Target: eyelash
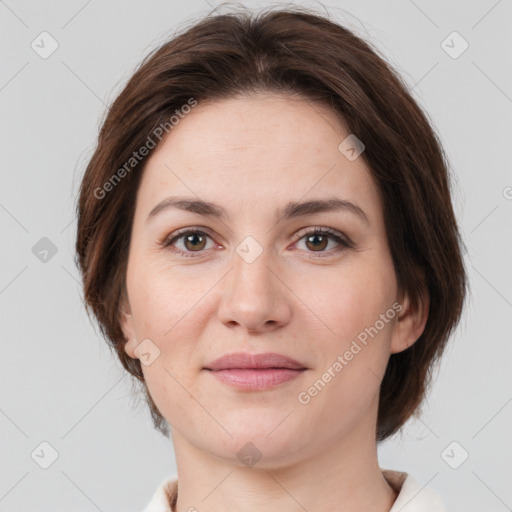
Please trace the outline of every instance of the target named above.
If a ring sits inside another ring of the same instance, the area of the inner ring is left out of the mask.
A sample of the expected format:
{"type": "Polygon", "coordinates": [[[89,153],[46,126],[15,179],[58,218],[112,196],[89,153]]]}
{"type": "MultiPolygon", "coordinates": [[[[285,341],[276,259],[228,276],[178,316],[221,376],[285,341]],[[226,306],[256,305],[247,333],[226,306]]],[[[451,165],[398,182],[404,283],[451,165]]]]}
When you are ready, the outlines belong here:
{"type": "MultiPolygon", "coordinates": [[[[352,243],[330,228],[315,228],[302,234],[295,242],[296,243],[306,237],[314,235],[328,235],[331,239],[340,244],[340,246],[329,251],[318,251],[319,255],[310,256],[314,258],[320,258],[332,255],[332,251],[336,253],[345,249],[353,247],[352,243]],[[320,255],[322,253],[328,253],[326,254],[320,255]]],[[[164,248],[168,248],[175,242],[187,235],[192,234],[199,234],[212,238],[209,234],[199,229],[194,229],[186,228],[166,238],[160,245],[164,248]]],[[[179,249],[173,249],[174,252],[184,257],[199,257],[200,254],[206,252],[203,250],[199,251],[184,251],[179,249]],[[198,252],[198,255],[193,255],[194,252],[198,252]]],[[[306,251],[314,254],[317,251],[306,251]]]]}

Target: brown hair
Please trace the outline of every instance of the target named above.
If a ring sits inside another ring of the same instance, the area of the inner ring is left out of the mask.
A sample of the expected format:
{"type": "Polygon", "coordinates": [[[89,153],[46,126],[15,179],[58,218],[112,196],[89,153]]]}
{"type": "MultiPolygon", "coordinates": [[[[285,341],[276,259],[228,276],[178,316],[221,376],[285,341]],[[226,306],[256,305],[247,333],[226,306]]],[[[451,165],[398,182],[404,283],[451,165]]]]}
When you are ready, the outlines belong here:
{"type": "Polygon", "coordinates": [[[428,289],[430,310],[424,331],[418,340],[405,350],[391,355],[381,384],[376,438],[380,442],[398,431],[411,415],[417,415],[431,380],[433,365],[441,355],[452,331],[460,320],[467,284],[467,279],[461,252],[462,243],[451,202],[446,158],[438,138],[427,118],[399,76],[376,50],[349,30],[323,16],[296,7],[286,10],[255,12],[245,11],[207,16],[147,55],[110,108],[100,130],[97,146],[85,170],[77,203],[78,226],[76,243],[77,261],[83,280],[84,298],[88,313],[92,309],[103,334],[115,350],[124,368],[141,383],[156,429],[168,436],[167,425],[148,392],[138,359],[133,359],[124,352],[125,340],[120,322],[120,309],[126,294],[126,270],[136,195],[145,162],[136,171],[120,173],[120,169],[160,126],[165,125],[174,113],[193,98],[199,102],[226,98],[257,91],[298,93],[306,99],[328,105],[366,147],[362,154],[381,193],[386,229],[399,288],[408,294],[413,305],[418,307],[422,290],[428,289]],[[117,172],[118,179],[105,200],[97,191],[105,189],[117,172]]]}

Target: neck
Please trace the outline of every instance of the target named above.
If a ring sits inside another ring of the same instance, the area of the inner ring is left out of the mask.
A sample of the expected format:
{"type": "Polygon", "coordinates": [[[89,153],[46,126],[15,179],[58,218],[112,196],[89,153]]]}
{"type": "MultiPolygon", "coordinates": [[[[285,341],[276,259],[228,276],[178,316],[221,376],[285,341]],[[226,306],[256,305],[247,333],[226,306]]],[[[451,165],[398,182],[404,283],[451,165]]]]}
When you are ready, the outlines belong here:
{"type": "Polygon", "coordinates": [[[378,464],[374,429],[354,428],[352,434],[334,443],[326,443],[312,455],[299,458],[292,463],[267,463],[261,466],[257,463],[252,467],[244,467],[241,463],[220,458],[193,446],[181,434],[174,430],[172,434],[179,478],[176,512],[195,510],[206,512],[224,510],[243,510],[247,512],[266,510],[277,510],[284,512],[303,510],[310,512],[370,512],[389,512],[397,496],[384,477],[378,464]]]}

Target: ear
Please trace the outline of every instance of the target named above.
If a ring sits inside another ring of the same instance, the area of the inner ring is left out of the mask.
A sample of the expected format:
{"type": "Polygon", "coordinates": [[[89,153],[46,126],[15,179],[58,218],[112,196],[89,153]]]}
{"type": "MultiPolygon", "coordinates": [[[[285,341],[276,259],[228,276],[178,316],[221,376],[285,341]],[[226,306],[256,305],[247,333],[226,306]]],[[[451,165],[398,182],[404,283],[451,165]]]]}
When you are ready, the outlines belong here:
{"type": "Polygon", "coordinates": [[[401,294],[400,300],[397,301],[401,306],[399,313],[394,326],[391,344],[391,353],[397,353],[407,349],[416,342],[423,332],[428,319],[429,312],[430,298],[426,287],[424,287],[417,306],[415,309],[406,293],[401,294]]]}
{"type": "Polygon", "coordinates": [[[124,336],[126,340],[124,347],[125,352],[132,358],[136,359],[135,350],[138,344],[136,337],[135,328],[133,318],[131,313],[131,309],[126,299],[123,299],[121,308],[120,309],[120,322],[123,332],[124,336]]]}

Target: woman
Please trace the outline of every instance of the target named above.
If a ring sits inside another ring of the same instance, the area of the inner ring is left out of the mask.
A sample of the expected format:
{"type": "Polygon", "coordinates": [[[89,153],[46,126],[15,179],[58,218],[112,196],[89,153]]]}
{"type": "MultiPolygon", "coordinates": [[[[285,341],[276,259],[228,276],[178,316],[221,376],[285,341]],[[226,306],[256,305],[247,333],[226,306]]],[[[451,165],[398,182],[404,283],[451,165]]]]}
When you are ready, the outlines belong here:
{"type": "Polygon", "coordinates": [[[83,278],[85,301],[126,370],[141,382],[156,428],[173,440],[178,475],[163,480],[145,511],[300,510],[397,512],[445,510],[438,495],[406,473],[379,468],[376,445],[396,433],[411,416],[418,415],[430,381],[432,367],[442,353],[462,311],[466,287],[460,237],[451,202],[447,166],[441,145],[427,118],[392,68],[366,43],[345,28],[311,12],[297,9],[257,13],[246,12],[211,16],[188,28],[146,57],[109,110],[100,132],[97,147],[85,171],[78,200],[77,258],[83,278]]]}

